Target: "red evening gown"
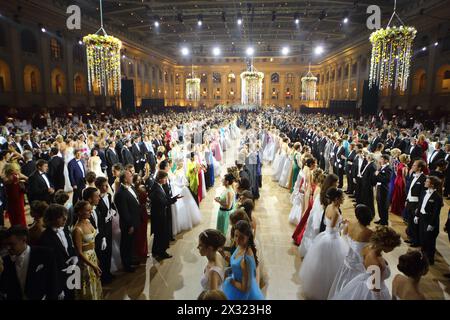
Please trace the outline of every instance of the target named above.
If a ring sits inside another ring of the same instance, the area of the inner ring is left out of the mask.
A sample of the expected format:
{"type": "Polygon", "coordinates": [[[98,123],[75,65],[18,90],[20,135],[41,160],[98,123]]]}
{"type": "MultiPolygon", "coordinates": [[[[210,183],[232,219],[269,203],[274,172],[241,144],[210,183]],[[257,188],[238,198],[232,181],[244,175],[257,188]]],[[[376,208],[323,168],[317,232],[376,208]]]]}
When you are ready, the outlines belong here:
{"type": "Polygon", "coordinates": [[[316,185],[312,184],[311,186],[312,190],[309,200],[307,209],[303,215],[294,232],[292,236],[296,245],[299,246],[301,243],[304,233],[306,229],[307,222],[312,208],[313,207],[314,197],[314,193],[316,185]]]}
{"type": "Polygon", "coordinates": [[[140,204],[141,210],[140,212],[141,216],[141,223],[136,232],[135,239],[135,253],[136,257],[141,258],[146,258],[148,254],[148,240],[147,236],[148,220],[149,220],[146,205],[148,196],[147,192],[140,192],[138,196],[140,204]]]}
{"type": "Polygon", "coordinates": [[[391,204],[391,212],[399,216],[402,216],[402,213],[405,207],[406,193],[406,188],[405,184],[403,180],[403,175],[402,171],[406,166],[405,164],[401,163],[400,162],[397,168],[396,177],[394,183],[394,189],[391,204]]]}
{"type": "Polygon", "coordinates": [[[21,225],[27,227],[25,215],[24,198],[24,192],[20,186],[18,177],[14,177],[12,182],[9,183],[5,183],[5,190],[7,201],[7,214],[9,218],[11,226],[16,225],[21,225]]]}
{"type": "MultiPolygon", "coordinates": [[[[427,141],[423,141],[422,143],[419,143],[423,151],[422,156],[422,160],[424,160],[426,164],[427,162],[428,164],[427,157],[428,145],[427,141]]],[[[429,175],[429,170],[428,166],[426,166],[423,171],[423,172],[425,175],[429,175]]]]}

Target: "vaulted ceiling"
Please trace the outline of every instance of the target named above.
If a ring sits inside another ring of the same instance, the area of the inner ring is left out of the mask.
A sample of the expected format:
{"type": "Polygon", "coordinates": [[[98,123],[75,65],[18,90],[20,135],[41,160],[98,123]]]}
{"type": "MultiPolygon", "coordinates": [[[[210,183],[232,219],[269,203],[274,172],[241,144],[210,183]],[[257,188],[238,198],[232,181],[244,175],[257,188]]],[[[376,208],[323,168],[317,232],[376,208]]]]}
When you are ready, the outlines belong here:
{"type": "MultiPolygon", "coordinates": [[[[279,56],[282,47],[290,47],[289,55],[309,56],[316,45],[323,45],[326,51],[331,51],[343,42],[361,34],[371,32],[366,28],[367,6],[375,4],[380,6],[383,18],[389,18],[393,8],[394,0],[365,0],[361,1],[347,0],[312,0],[306,1],[286,0],[282,1],[264,0],[249,0],[245,1],[229,0],[205,0],[201,1],[181,0],[176,1],[156,0],[103,0],[103,11],[106,26],[112,26],[147,44],[154,49],[171,57],[176,58],[180,56],[180,50],[184,45],[196,56],[212,56],[212,47],[220,47],[222,56],[233,57],[243,57],[246,49],[250,45],[254,46],[256,56],[279,56]],[[238,18],[242,18],[242,25],[237,24],[238,18]],[[348,23],[343,22],[344,17],[348,17],[348,23]],[[202,20],[202,26],[198,25],[198,20],[202,20]],[[155,21],[159,22],[159,27],[155,27],[155,21]],[[297,18],[299,23],[294,23],[297,18]]],[[[80,5],[85,13],[95,17],[99,17],[99,0],[77,0],[71,1],[80,5]]],[[[407,0],[397,0],[397,8],[400,10],[415,1],[407,0]]]]}

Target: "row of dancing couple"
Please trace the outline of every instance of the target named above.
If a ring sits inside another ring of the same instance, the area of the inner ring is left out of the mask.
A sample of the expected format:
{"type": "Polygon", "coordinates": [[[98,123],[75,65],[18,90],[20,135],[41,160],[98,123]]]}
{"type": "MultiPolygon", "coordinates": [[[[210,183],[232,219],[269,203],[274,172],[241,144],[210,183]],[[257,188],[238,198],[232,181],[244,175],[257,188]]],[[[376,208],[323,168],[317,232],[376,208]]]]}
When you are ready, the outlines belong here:
{"type": "Polygon", "coordinates": [[[204,270],[201,282],[203,290],[201,297],[209,296],[216,292],[220,292],[219,296],[229,300],[260,300],[264,298],[261,288],[264,284],[261,280],[261,260],[260,253],[257,249],[258,244],[255,239],[256,229],[256,218],[253,213],[256,197],[254,185],[260,180],[255,173],[256,168],[253,163],[256,150],[250,144],[256,140],[256,131],[250,129],[243,134],[235,166],[228,168],[223,180],[223,190],[220,196],[214,199],[219,205],[216,229],[207,229],[200,234],[198,248],[201,255],[206,257],[208,262],[204,270]]]}

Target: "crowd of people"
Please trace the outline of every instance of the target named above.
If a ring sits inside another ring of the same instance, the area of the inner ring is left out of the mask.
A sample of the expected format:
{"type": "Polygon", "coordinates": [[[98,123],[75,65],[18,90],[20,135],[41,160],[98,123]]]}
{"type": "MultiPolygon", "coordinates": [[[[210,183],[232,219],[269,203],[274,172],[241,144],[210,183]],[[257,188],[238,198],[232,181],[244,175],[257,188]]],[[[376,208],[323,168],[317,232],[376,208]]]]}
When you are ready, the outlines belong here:
{"type": "MultiPolygon", "coordinates": [[[[407,126],[399,120],[365,119],[356,120],[330,115],[305,115],[288,111],[216,112],[168,113],[121,119],[106,117],[86,120],[54,119],[51,125],[25,132],[9,121],[2,129],[0,167],[2,183],[0,190],[0,221],[3,226],[5,212],[11,227],[2,231],[0,245],[10,251],[4,254],[0,291],[5,299],[102,299],[102,285],[113,280],[115,271],[135,272],[134,266],[147,259],[151,250],[152,256],[160,260],[172,258],[167,250],[177,233],[191,229],[201,221],[199,205],[222,171],[228,172],[222,178],[223,192],[213,200],[219,205],[215,229],[207,229],[199,234],[198,249],[208,260],[200,281],[203,291],[198,299],[264,300],[264,262],[256,238],[257,222],[253,210],[261,194],[263,165],[271,168],[271,179],[291,194],[292,208],[287,222],[296,226],[292,237],[303,260],[299,274],[303,295],[309,299],[416,299],[424,297],[418,288],[420,279],[434,263],[443,201],[450,193],[449,165],[450,145],[445,127],[437,126],[432,130],[425,130],[419,122],[407,126]],[[403,218],[411,250],[400,256],[398,268],[403,274],[395,277],[391,295],[384,281],[390,277],[390,268],[383,256],[401,245],[400,235],[389,226],[389,212],[403,218]],[[355,202],[354,219],[343,219],[341,209],[346,194],[355,202]],[[81,287],[68,289],[67,279],[76,266],[81,269],[81,287]],[[36,266],[45,266],[35,285],[26,274],[36,266]],[[147,228],[150,220],[154,240],[150,249],[147,228]],[[367,286],[367,280],[375,274],[379,275],[373,287],[367,286]],[[226,156],[234,162],[234,166],[223,168],[226,156]],[[29,225],[26,220],[26,207],[34,221],[29,225]],[[228,152],[237,141],[237,153],[228,152]],[[377,214],[376,229],[369,228],[377,214]]],[[[450,218],[445,227],[450,228],[450,218]]]]}

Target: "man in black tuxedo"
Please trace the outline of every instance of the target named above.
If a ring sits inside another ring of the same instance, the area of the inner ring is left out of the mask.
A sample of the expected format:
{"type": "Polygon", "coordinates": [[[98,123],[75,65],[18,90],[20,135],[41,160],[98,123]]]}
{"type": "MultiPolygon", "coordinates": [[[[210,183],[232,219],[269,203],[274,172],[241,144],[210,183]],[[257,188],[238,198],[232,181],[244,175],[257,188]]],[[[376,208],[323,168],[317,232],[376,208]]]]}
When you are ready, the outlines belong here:
{"type": "Polygon", "coordinates": [[[170,206],[176,202],[181,196],[170,197],[164,188],[167,183],[168,175],[165,171],[158,171],[150,194],[151,204],[151,230],[154,235],[154,239],[152,251],[152,254],[162,259],[171,258],[171,256],[165,251],[169,248],[170,238],[168,227],[168,217],[171,213],[170,206]]]}
{"type": "Polygon", "coordinates": [[[58,300],[74,300],[74,290],[68,286],[68,280],[71,274],[72,265],[73,266],[77,265],[78,259],[77,255],[75,251],[72,238],[71,233],[65,225],[67,220],[68,210],[63,205],[55,204],[51,204],[45,212],[44,219],[46,227],[39,240],[39,245],[51,249],[54,254],[57,268],[58,282],[58,300]]]}
{"type": "Polygon", "coordinates": [[[29,150],[38,149],[39,149],[39,145],[31,139],[30,133],[24,133],[22,137],[22,141],[21,142],[23,147],[25,148],[26,145],[30,147],[31,149],[29,150]]]}
{"type": "Polygon", "coordinates": [[[428,162],[429,169],[430,171],[434,171],[435,170],[437,166],[436,165],[440,160],[445,158],[446,154],[444,150],[442,150],[442,143],[438,141],[438,142],[435,143],[435,149],[431,154],[429,157],[428,162]]]}
{"type": "Polygon", "coordinates": [[[448,200],[450,200],[450,143],[449,143],[445,145],[445,154],[444,159],[447,163],[448,164],[446,169],[444,173],[445,177],[444,189],[443,196],[445,197],[449,197],[448,200]]]}
{"type": "Polygon", "coordinates": [[[33,159],[33,155],[31,151],[28,150],[23,153],[24,162],[21,167],[21,173],[22,173],[29,178],[36,170],[36,163],[33,159]]]}
{"type": "Polygon", "coordinates": [[[139,226],[141,222],[140,205],[137,194],[132,185],[133,180],[133,176],[131,172],[127,170],[125,170],[120,177],[121,184],[114,196],[114,203],[117,209],[120,219],[121,238],[120,251],[123,267],[126,272],[134,272],[134,268],[132,268],[132,262],[133,246],[136,230],[139,226]]]}
{"type": "Polygon", "coordinates": [[[17,225],[10,228],[7,232],[5,243],[6,247],[8,247],[9,255],[4,258],[4,269],[0,276],[0,291],[7,300],[56,300],[58,295],[57,270],[54,255],[50,249],[41,247],[30,247],[28,244],[28,231],[25,227],[17,225]]]}
{"type": "Polygon", "coordinates": [[[112,173],[112,169],[114,165],[120,162],[120,160],[115,148],[116,148],[116,144],[114,140],[107,141],[108,145],[108,146],[105,152],[106,162],[107,168],[106,170],[109,184],[111,185],[115,179],[112,173]]]}
{"type": "Polygon", "coordinates": [[[417,139],[415,138],[411,138],[411,142],[410,146],[406,148],[406,152],[405,153],[409,155],[411,160],[411,163],[414,163],[415,160],[419,160],[423,158],[422,157],[423,151],[421,146],[417,144],[417,139]]]}
{"type": "Polygon", "coordinates": [[[132,145],[131,150],[132,156],[133,154],[134,162],[135,172],[139,174],[144,168],[145,164],[145,156],[140,146],[141,139],[139,136],[135,136],[132,140],[132,145]]]}
{"type": "Polygon", "coordinates": [[[101,230],[102,235],[105,239],[106,243],[106,247],[104,250],[100,250],[99,259],[100,267],[102,271],[101,279],[104,284],[110,283],[114,278],[110,271],[111,267],[112,251],[112,220],[116,212],[115,206],[112,200],[112,195],[108,193],[109,187],[108,180],[104,177],[97,177],[95,184],[100,193],[100,200],[95,210],[96,210],[98,221],[98,229],[101,230]]]}
{"type": "Polygon", "coordinates": [[[51,157],[48,163],[49,168],[48,173],[49,178],[53,183],[55,190],[64,190],[65,185],[64,168],[64,160],[62,157],[58,156],[58,152],[59,152],[57,148],[53,147],[50,152],[51,157]]]}
{"type": "Polygon", "coordinates": [[[125,166],[129,164],[130,164],[134,165],[135,161],[133,156],[130,150],[131,146],[131,142],[128,138],[124,141],[124,145],[121,151],[122,164],[125,166]]]}
{"type": "Polygon", "coordinates": [[[418,225],[414,223],[415,213],[418,207],[420,196],[424,192],[425,188],[425,184],[426,176],[422,173],[426,166],[425,162],[422,160],[416,160],[413,164],[411,169],[413,173],[412,180],[407,190],[406,207],[405,213],[406,213],[405,219],[407,220],[408,226],[406,232],[409,237],[410,238],[404,242],[410,243],[414,247],[419,247],[419,232],[418,225]]]}
{"type": "Polygon", "coordinates": [[[17,152],[21,154],[24,152],[24,149],[22,145],[22,139],[20,134],[16,134],[14,137],[14,141],[11,144],[11,145],[15,150],[17,152]]]}
{"type": "Polygon", "coordinates": [[[376,191],[376,196],[377,202],[378,212],[380,219],[374,223],[378,224],[383,225],[388,225],[389,203],[389,185],[393,171],[389,164],[390,162],[390,158],[388,154],[383,154],[380,158],[379,162],[380,170],[375,171],[376,191]]]}
{"type": "Polygon", "coordinates": [[[370,208],[373,215],[375,215],[375,213],[373,187],[375,184],[375,175],[377,168],[373,154],[370,153],[365,155],[367,161],[365,166],[362,170],[361,175],[362,175],[361,180],[361,188],[359,197],[361,202],[360,203],[364,204],[370,208]]]}
{"type": "Polygon", "coordinates": [[[339,178],[339,181],[338,188],[342,188],[343,186],[344,166],[346,157],[345,156],[345,149],[342,144],[342,139],[338,139],[336,143],[334,160],[334,167],[336,171],[335,171],[339,178]]]}
{"type": "Polygon", "coordinates": [[[347,179],[347,188],[346,193],[350,195],[353,195],[355,188],[353,180],[352,170],[353,162],[355,161],[356,155],[356,146],[354,142],[350,143],[350,150],[345,166],[345,171],[347,179]]]}
{"type": "Polygon", "coordinates": [[[28,199],[30,203],[36,200],[44,201],[50,204],[53,200],[53,196],[55,192],[54,187],[47,174],[48,170],[48,165],[47,161],[41,159],[36,162],[36,169],[34,173],[30,177],[28,181],[29,185],[28,199]]]}
{"type": "Polygon", "coordinates": [[[69,178],[71,185],[73,189],[73,204],[82,199],[82,192],[86,184],[85,180],[86,174],[86,168],[83,160],[81,159],[82,155],[82,151],[78,149],[79,150],[75,150],[75,157],[68,164],[68,170],[69,178]]]}
{"type": "Polygon", "coordinates": [[[418,226],[419,232],[419,243],[422,248],[422,251],[427,255],[430,265],[434,265],[434,258],[436,250],[436,239],[439,233],[440,223],[440,212],[443,205],[443,200],[436,189],[440,188],[442,183],[439,178],[430,175],[425,182],[425,187],[427,190],[422,193],[418,206],[415,213],[414,222],[418,226]]]}
{"type": "Polygon", "coordinates": [[[142,151],[145,156],[146,162],[148,162],[150,166],[150,170],[153,175],[156,171],[156,159],[152,144],[149,136],[145,135],[143,138],[143,142],[141,140],[140,147],[142,151]]]}

